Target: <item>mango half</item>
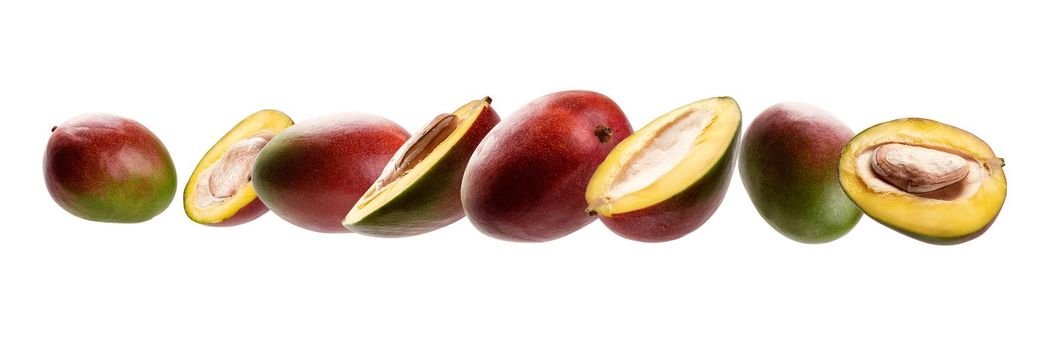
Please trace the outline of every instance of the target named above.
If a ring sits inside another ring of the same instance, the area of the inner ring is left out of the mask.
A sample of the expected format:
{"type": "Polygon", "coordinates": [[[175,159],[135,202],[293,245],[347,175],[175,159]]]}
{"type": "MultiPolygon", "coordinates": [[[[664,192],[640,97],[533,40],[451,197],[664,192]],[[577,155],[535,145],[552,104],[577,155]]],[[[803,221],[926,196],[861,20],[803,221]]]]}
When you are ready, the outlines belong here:
{"type": "Polygon", "coordinates": [[[1006,197],[1007,185],[1002,167],[1004,163],[983,140],[964,130],[932,120],[917,118],[903,118],[876,125],[856,135],[843,149],[839,165],[839,177],[843,190],[868,216],[897,231],[916,239],[935,244],[957,244],[976,238],[988,229],[999,213],[1006,197]]]}
{"type": "Polygon", "coordinates": [[[595,172],[588,184],[586,192],[589,213],[599,216],[603,223],[620,236],[642,242],[659,242],[677,239],[697,229],[716,211],[727,190],[735,163],[735,151],[741,128],[741,111],[735,100],[729,97],[718,97],[698,101],[676,109],[658,118],[622,141],[608,155],[595,172]]]}
{"type": "Polygon", "coordinates": [[[262,110],[245,118],[224,135],[201,159],[185,186],[183,204],[186,215],[195,222],[213,226],[232,226],[251,221],[266,213],[268,209],[257,196],[253,186],[250,175],[257,157],[262,149],[276,134],[293,125],[293,121],[284,113],[274,110],[262,110]]]}
{"type": "Polygon", "coordinates": [[[381,237],[403,237],[429,232],[450,224],[464,217],[460,193],[464,171],[474,150],[487,134],[501,119],[489,104],[492,100],[488,97],[465,104],[451,114],[441,114],[422,130],[414,135],[399,149],[386,166],[381,176],[355,204],[342,222],[352,232],[381,237]]]}

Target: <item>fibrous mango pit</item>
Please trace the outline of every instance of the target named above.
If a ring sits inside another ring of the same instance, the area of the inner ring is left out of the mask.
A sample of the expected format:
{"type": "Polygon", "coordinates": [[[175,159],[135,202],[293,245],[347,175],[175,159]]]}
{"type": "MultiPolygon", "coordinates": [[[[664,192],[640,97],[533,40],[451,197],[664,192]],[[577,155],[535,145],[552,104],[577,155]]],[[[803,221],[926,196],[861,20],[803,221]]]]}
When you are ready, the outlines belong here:
{"type": "Polygon", "coordinates": [[[258,154],[261,150],[274,136],[272,132],[264,131],[247,139],[233,144],[217,163],[206,168],[200,175],[196,187],[196,194],[194,202],[197,207],[204,208],[219,204],[233,196],[246,184],[250,181],[250,174],[258,154]]]}
{"type": "Polygon", "coordinates": [[[912,195],[937,200],[956,200],[967,197],[976,192],[984,179],[986,171],[985,167],[970,157],[955,150],[948,150],[898,143],[887,143],[869,148],[857,157],[858,173],[866,185],[880,192],[889,192],[912,195]]]}
{"type": "Polygon", "coordinates": [[[389,184],[397,180],[414,168],[418,163],[426,157],[453,132],[457,125],[458,117],[452,114],[440,114],[420,132],[407,141],[405,145],[405,151],[394,156],[392,164],[378,181],[378,185],[371,188],[363,197],[367,199],[372,199],[374,194],[389,184]]]}

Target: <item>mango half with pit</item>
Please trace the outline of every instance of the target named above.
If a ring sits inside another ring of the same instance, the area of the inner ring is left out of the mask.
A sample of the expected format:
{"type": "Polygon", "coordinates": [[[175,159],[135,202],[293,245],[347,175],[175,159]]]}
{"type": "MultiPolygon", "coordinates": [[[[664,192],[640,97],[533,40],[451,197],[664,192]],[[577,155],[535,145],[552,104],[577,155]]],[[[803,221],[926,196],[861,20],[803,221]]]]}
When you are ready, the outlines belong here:
{"type": "Polygon", "coordinates": [[[464,217],[464,211],[461,200],[461,184],[465,169],[475,149],[488,133],[501,120],[490,104],[492,100],[487,97],[466,104],[450,114],[441,114],[403,144],[385,167],[381,175],[352,207],[342,223],[353,232],[380,237],[404,237],[429,232],[448,225],[464,217]]]}
{"type": "Polygon", "coordinates": [[[917,118],[903,118],[876,125],[856,135],[843,149],[839,165],[839,177],[843,190],[868,216],[893,229],[916,239],[935,244],[957,244],[976,238],[987,230],[999,213],[1006,196],[1007,185],[1002,167],[1004,163],[983,140],[962,129],[932,120],[917,118]]]}
{"type": "Polygon", "coordinates": [[[268,209],[258,197],[252,184],[251,173],[257,157],[263,148],[276,134],[293,125],[293,121],[284,113],[274,110],[262,110],[245,118],[224,135],[202,158],[188,181],[184,190],[184,210],[188,217],[198,223],[213,226],[233,226],[251,221],[266,213],[268,209]]]}
{"type": "Polygon", "coordinates": [[[729,97],[717,97],[698,101],[678,108],[659,117],[619,143],[598,167],[587,186],[586,195],[589,213],[598,216],[605,225],[622,237],[645,242],[661,242],[677,239],[695,230],[708,220],[717,209],[723,199],[732,176],[741,126],[741,111],[735,100],[729,97]]]}

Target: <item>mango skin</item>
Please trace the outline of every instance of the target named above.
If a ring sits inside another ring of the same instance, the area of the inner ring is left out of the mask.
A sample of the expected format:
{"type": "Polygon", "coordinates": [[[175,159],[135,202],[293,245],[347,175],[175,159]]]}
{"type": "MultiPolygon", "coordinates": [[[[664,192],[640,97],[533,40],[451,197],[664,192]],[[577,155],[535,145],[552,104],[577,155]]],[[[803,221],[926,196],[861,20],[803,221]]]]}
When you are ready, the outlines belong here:
{"type": "Polygon", "coordinates": [[[216,223],[208,223],[203,225],[215,227],[228,227],[240,225],[254,220],[266,214],[269,210],[259,198],[254,198],[250,203],[236,211],[236,213],[228,218],[216,223]]]}
{"type": "Polygon", "coordinates": [[[962,236],[946,238],[944,237],[936,237],[919,234],[911,231],[903,227],[872,218],[873,219],[881,224],[906,236],[925,243],[942,246],[955,245],[967,242],[979,237],[985,233],[993,224],[997,218],[997,214],[987,223],[981,228],[962,236]]]}
{"type": "Polygon", "coordinates": [[[782,103],[770,107],[753,120],[746,132],[742,142],[739,165],[741,178],[752,202],[762,217],[776,230],[790,239],[804,243],[825,243],[839,238],[849,232],[861,218],[862,213],[843,191],[838,179],[838,162],[843,148],[854,135],[852,131],[829,113],[814,106],[800,103],[782,103]]]}
{"type": "Polygon", "coordinates": [[[632,132],[631,125],[617,104],[604,95],[589,91],[563,91],[540,97],[522,108],[493,128],[477,148],[466,169],[462,187],[462,202],[468,218],[484,234],[503,240],[523,242],[540,242],[558,239],[591,223],[596,218],[586,213],[585,193],[588,180],[612,148],[632,132]],[[613,132],[605,141],[600,141],[595,132],[596,126],[608,126],[613,132]]]}
{"type": "Polygon", "coordinates": [[[147,221],[165,210],[173,200],[177,181],[173,162],[167,149],[157,137],[144,126],[132,120],[106,114],[88,114],[70,120],[53,130],[44,155],[44,173],[46,186],[54,201],[71,214],[88,220],[104,222],[132,223],[147,221]]]}
{"type": "Polygon", "coordinates": [[[715,212],[723,200],[728,189],[736,160],[736,150],[740,132],[739,126],[726,152],[708,172],[698,181],[666,200],[649,207],[608,217],[600,216],[600,220],[615,233],[623,237],[641,242],[654,243],[670,241],[683,237],[703,225],[715,212]]]}
{"type": "Polygon", "coordinates": [[[363,113],[344,113],[309,120],[293,125],[275,136],[259,153],[252,174],[253,185],[260,199],[276,215],[293,224],[313,231],[331,233],[350,232],[342,224],[342,220],[354,204],[379,176],[384,166],[410,135],[405,129],[388,119],[363,113]]]}
{"type": "Polygon", "coordinates": [[[977,198],[967,198],[952,202],[934,203],[930,205],[916,204],[909,206],[896,203],[874,205],[866,201],[871,198],[907,198],[902,196],[876,197],[882,195],[863,193],[849,186],[842,186],[848,195],[869,217],[883,225],[914,239],[936,245],[956,245],[978,238],[990,228],[1000,214],[1007,194],[1007,184],[1003,169],[1004,161],[996,155],[987,143],[968,131],[930,119],[907,117],[880,123],[861,131],[843,148],[839,174],[843,184],[864,186],[861,179],[854,172],[855,156],[867,147],[884,141],[901,141],[912,144],[935,144],[944,143],[945,147],[965,151],[967,155],[977,157],[984,165],[992,168],[989,176],[981,186],[980,190],[975,196],[986,201],[973,204],[959,215],[948,211],[962,208],[946,207],[951,204],[975,203],[977,198]],[[885,218],[877,208],[884,208],[909,218],[916,218],[924,223],[945,224],[968,219],[972,216],[995,210],[988,219],[970,226],[962,226],[949,236],[934,235],[901,222],[885,218]],[[948,215],[927,220],[925,210],[930,208],[934,211],[941,210],[948,215]],[[994,187],[985,197],[979,197],[985,190],[985,186],[994,187]],[[997,161],[1001,164],[991,164],[997,161]]]}
{"type": "MultiPolygon", "coordinates": [[[[186,214],[193,221],[207,226],[216,227],[228,227],[240,225],[254,220],[266,214],[269,210],[261,200],[255,196],[255,198],[247,204],[235,210],[234,214],[217,222],[208,222],[200,218],[194,217],[190,208],[193,204],[191,203],[190,196],[195,190],[192,186],[194,177],[198,176],[202,170],[198,164],[197,167],[191,175],[183,190],[183,207],[186,214]]],[[[232,134],[238,130],[246,130],[251,128],[244,125],[258,125],[252,122],[260,119],[259,116],[267,116],[266,120],[275,121],[277,126],[280,121],[285,121],[292,126],[293,122],[285,113],[275,110],[262,110],[247,117],[235,126],[221,138],[215,146],[204,155],[204,159],[212,152],[217,145],[224,141],[232,134]]],[[[271,131],[283,131],[281,130],[268,130],[271,131]]]]}
{"type": "Polygon", "coordinates": [[[465,169],[475,149],[493,127],[500,122],[500,118],[493,108],[487,105],[475,120],[469,129],[444,156],[438,163],[434,165],[420,178],[396,197],[375,211],[366,218],[348,226],[352,231],[367,235],[382,237],[405,237],[426,233],[451,224],[465,216],[461,200],[461,186],[465,169]]]}

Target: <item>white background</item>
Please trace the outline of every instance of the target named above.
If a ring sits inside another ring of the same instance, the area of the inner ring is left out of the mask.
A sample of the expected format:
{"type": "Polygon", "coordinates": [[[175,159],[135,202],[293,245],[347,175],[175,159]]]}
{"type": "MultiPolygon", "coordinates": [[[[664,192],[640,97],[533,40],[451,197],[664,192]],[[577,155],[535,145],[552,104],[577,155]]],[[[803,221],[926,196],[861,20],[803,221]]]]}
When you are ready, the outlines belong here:
{"type": "Polygon", "coordinates": [[[877,1],[856,5],[837,2],[791,4],[720,2],[680,6],[644,1],[634,7],[530,1],[511,4],[430,2],[346,4],[185,1],[153,6],[140,2],[27,1],[0,5],[0,104],[3,115],[3,231],[0,235],[0,349],[201,349],[468,348],[491,349],[600,348],[953,348],[1008,349],[1045,347],[1045,240],[1041,231],[1042,163],[1043,24],[1040,9],[993,2],[988,6],[877,1]],[[900,116],[922,116],[953,124],[979,135],[1007,160],[1009,198],[994,227],[979,239],[954,247],[930,246],[894,232],[865,217],[849,235],[826,245],[802,245],[775,233],[755,212],[737,176],[719,212],[701,229],[673,243],[643,244],[616,237],[598,222],[551,244],[514,244],[487,238],[464,221],[428,235],[396,240],[308,232],[270,215],[236,228],[209,228],[192,223],[181,211],[180,190],[171,208],[147,224],[125,225],[88,222],[64,213],[49,197],[42,181],[41,162],[50,127],[84,112],[107,112],[134,118],[158,133],[173,155],[182,186],[201,155],[238,120],[259,109],[276,107],[300,121],[328,113],[353,110],[381,114],[412,130],[470,100],[490,95],[503,118],[534,97],[565,89],[591,89],[615,98],[637,128],[668,110],[704,97],[731,95],[741,103],[746,124],[768,105],[787,100],[813,103],[836,114],[856,131],[900,116]]]}

